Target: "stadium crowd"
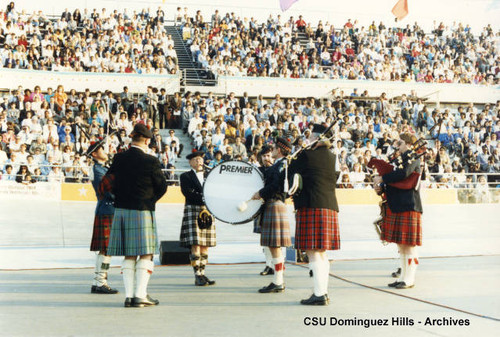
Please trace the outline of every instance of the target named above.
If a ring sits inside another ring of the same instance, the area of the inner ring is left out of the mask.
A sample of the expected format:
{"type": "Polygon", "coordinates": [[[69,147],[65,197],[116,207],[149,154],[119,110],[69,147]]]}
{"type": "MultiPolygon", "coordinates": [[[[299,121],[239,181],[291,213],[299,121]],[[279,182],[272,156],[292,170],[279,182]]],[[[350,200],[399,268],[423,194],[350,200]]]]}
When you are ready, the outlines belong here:
{"type": "MultiPolygon", "coordinates": [[[[322,99],[308,98],[282,98],[277,94],[271,99],[261,96],[250,98],[246,94],[237,98],[233,92],[226,96],[204,95],[193,93],[166,95],[164,90],[149,87],[144,94],[132,95],[125,86],[121,93],[66,90],[60,85],[55,91],[50,88],[42,92],[38,86],[32,89],[19,87],[3,97],[0,106],[0,130],[1,136],[0,165],[3,180],[15,180],[19,182],[51,181],[84,182],[89,180],[89,161],[84,154],[90,144],[111,134],[106,144],[110,153],[115,153],[127,147],[130,141],[128,135],[136,123],[143,123],[153,130],[154,137],[151,143],[151,153],[158,156],[165,169],[173,169],[186,144],[181,144],[175,133],[179,128],[191,137],[193,147],[205,151],[205,163],[212,167],[221,161],[231,159],[246,160],[258,165],[257,154],[264,144],[273,144],[275,136],[282,135],[292,140],[296,149],[309,140],[311,126],[315,123],[330,124],[334,119],[338,119],[333,149],[338,156],[340,174],[339,188],[361,188],[371,181],[367,164],[371,157],[386,159],[393,153],[392,142],[404,131],[414,132],[423,137],[436,139],[429,141],[428,152],[425,157],[431,185],[437,187],[465,187],[486,177],[479,178],[479,173],[499,173],[500,147],[498,140],[500,133],[500,102],[478,106],[471,104],[441,110],[431,107],[418,97],[404,94],[392,101],[384,94],[374,100],[367,91],[347,93],[335,88],[329,96],[322,99]],[[163,138],[159,133],[160,128],[170,128],[169,136],[163,138]]],[[[498,175],[487,175],[490,182],[496,181],[498,175]]],[[[172,171],[168,171],[169,177],[175,179],[172,171]]]]}
{"type": "MultiPolygon", "coordinates": [[[[500,77],[500,61],[498,53],[498,41],[500,34],[487,25],[476,35],[469,26],[436,24],[432,32],[424,32],[417,23],[403,27],[386,27],[382,22],[365,27],[349,19],[341,28],[320,20],[314,27],[301,17],[285,19],[270,16],[266,22],[259,22],[253,18],[241,18],[232,13],[221,14],[216,10],[209,20],[205,19],[199,10],[193,15],[179,7],[172,17],[190,49],[194,60],[214,78],[220,75],[239,76],[257,76],[291,78],[314,78],[449,83],[497,84],[500,77]],[[308,41],[300,43],[304,37],[308,41]]],[[[125,9],[121,12],[103,9],[64,11],[59,18],[50,20],[40,11],[30,14],[16,9],[12,1],[4,11],[0,11],[0,57],[2,67],[25,69],[153,74],[176,74],[179,70],[173,39],[166,32],[166,15],[160,6],[153,14],[149,9],[130,13],[125,9]]]]}

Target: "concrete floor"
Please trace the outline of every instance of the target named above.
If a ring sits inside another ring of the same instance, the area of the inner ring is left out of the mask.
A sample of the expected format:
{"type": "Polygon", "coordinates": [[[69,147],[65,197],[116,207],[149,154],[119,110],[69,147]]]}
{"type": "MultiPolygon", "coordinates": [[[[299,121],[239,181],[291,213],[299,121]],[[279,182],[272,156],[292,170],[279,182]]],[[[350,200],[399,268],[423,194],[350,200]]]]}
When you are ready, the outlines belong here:
{"type": "Polygon", "coordinates": [[[483,336],[496,336],[500,327],[500,291],[498,284],[500,273],[500,256],[473,256],[475,257],[423,258],[417,273],[417,286],[407,290],[391,290],[385,285],[394,280],[388,275],[394,270],[395,260],[381,259],[332,262],[329,289],[331,304],[325,307],[301,306],[298,301],[311,295],[312,283],[305,266],[287,264],[285,279],[287,290],[279,294],[259,294],[256,290],[272,281],[272,276],[259,276],[263,264],[211,265],[207,266],[207,275],[218,282],[214,287],[196,287],[190,266],[158,266],[150,281],[149,293],[160,301],[160,306],[145,308],[123,308],[124,293],[119,268],[112,268],[109,274],[109,283],[121,291],[116,295],[97,295],[89,293],[93,269],[72,269],[0,271],[0,336],[265,336],[377,336],[470,336],[477,333],[483,336]],[[388,326],[342,326],[329,324],[352,318],[364,320],[388,319],[388,326]],[[453,326],[425,325],[426,320],[443,319],[468,322],[469,326],[453,326]],[[305,325],[313,318],[317,319],[326,326],[305,325]],[[394,325],[398,322],[413,321],[414,325],[394,325]]]}

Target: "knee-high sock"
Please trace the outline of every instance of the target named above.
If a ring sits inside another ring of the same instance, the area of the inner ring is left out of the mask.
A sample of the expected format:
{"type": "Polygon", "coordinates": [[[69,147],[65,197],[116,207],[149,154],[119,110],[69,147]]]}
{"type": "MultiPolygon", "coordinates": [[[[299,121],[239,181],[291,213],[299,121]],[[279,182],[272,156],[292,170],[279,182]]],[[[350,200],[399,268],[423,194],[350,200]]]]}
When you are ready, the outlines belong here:
{"type": "Polygon", "coordinates": [[[266,264],[269,268],[273,268],[274,267],[272,259],[272,255],[270,250],[269,247],[263,247],[264,255],[265,253],[266,264]]]}
{"type": "Polygon", "coordinates": [[[191,265],[193,268],[194,274],[197,275],[201,275],[200,268],[200,259],[201,259],[200,255],[190,254],[190,257],[191,265]]]}
{"type": "Polygon", "coordinates": [[[322,284],[322,288],[325,292],[325,294],[328,294],[329,275],[330,267],[330,261],[329,261],[327,256],[326,253],[321,255],[323,255],[323,269],[324,267],[323,273],[322,284]]]}
{"type": "Polygon", "coordinates": [[[200,273],[201,275],[205,275],[205,268],[208,262],[208,254],[201,254],[200,257],[200,273]]]}
{"type": "Polygon", "coordinates": [[[147,288],[150,277],[153,272],[154,268],[154,262],[149,259],[139,259],[136,265],[136,284],[135,297],[142,298],[146,298],[147,294],[147,288]]]}
{"type": "Polygon", "coordinates": [[[124,259],[122,266],[122,272],[125,290],[126,297],[130,298],[134,297],[134,284],[136,272],[136,261],[134,260],[128,259],[124,259]]]}
{"type": "Polygon", "coordinates": [[[284,281],[284,271],[285,267],[284,262],[284,257],[282,256],[277,258],[273,258],[272,260],[274,267],[273,283],[277,285],[282,285],[284,281]]]}
{"type": "Polygon", "coordinates": [[[325,288],[325,273],[328,274],[326,270],[326,265],[321,257],[320,253],[313,253],[309,258],[310,268],[313,272],[314,294],[317,296],[322,296],[327,294],[327,288],[325,288]]]}
{"type": "Polygon", "coordinates": [[[405,273],[403,279],[406,285],[411,286],[409,285],[414,285],[415,281],[415,276],[417,268],[419,263],[418,256],[415,254],[409,254],[407,255],[406,256],[406,268],[405,273]]]}
{"type": "Polygon", "coordinates": [[[101,286],[106,283],[105,282],[105,273],[102,272],[102,265],[104,257],[104,255],[100,254],[99,253],[96,257],[95,268],[95,275],[93,281],[93,285],[96,286],[101,286]]]}
{"type": "Polygon", "coordinates": [[[407,269],[407,267],[406,254],[400,253],[400,263],[401,273],[397,281],[400,282],[402,282],[407,269]]]}

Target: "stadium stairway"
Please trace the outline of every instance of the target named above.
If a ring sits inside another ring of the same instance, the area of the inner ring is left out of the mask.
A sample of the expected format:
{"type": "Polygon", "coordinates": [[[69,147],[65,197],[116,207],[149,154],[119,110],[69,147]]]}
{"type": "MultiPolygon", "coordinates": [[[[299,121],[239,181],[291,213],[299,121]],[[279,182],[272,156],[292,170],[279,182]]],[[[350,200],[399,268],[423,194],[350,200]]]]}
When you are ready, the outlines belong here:
{"type": "MultiPolygon", "coordinates": [[[[181,170],[189,170],[190,168],[189,162],[186,158],[187,154],[192,152],[193,146],[190,137],[186,134],[183,133],[182,129],[175,129],[175,135],[184,146],[181,156],[177,160],[174,165],[175,165],[176,169],[181,170]]],[[[160,134],[163,140],[164,139],[169,136],[169,129],[160,129],[160,134]]]]}
{"type": "Polygon", "coordinates": [[[171,35],[174,42],[174,48],[177,54],[178,61],[178,65],[180,70],[183,75],[183,85],[186,86],[211,85],[207,82],[207,72],[202,68],[193,60],[193,56],[189,48],[183,39],[180,29],[176,26],[165,26],[167,34],[171,35]]]}

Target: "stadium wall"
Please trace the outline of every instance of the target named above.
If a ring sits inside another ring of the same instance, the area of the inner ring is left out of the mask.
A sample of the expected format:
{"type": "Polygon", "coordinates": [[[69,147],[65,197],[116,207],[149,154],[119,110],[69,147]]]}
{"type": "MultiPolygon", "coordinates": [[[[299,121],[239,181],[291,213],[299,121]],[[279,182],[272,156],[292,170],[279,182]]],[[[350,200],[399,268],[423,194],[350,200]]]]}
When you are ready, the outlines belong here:
{"type": "Polygon", "coordinates": [[[279,94],[283,97],[325,97],[331,93],[332,89],[339,88],[347,95],[351,93],[353,88],[357,88],[359,93],[366,89],[370,96],[378,96],[385,91],[389,97],[399,96],[404,93],[408,94],[414,89],[419,97],[428,97],[430,102],[446,102],[467,103],[471,102],[478,103],[495,102],[500,99],[500,86],[484,86],[465,84],[427,83],[410,83],[390,81],[337,80],[307,79],[290,79],[246,77],[233,77],[219,76],[217,87],[191,87],[187,89],[193,92],[198,91],[205,93],[211,91],[215,93],[222,93],[226,94],[233,92],[238,96],[246,92],[251,96],[257,96],[261,94],[267,97],[279,94]]]}
{"type": "Polygon", "coordinates": [[[62,85],[67,89],[74,89],[78,91],[83,91],[87,88],[91,88],[91,92],[109,90],[113,92],[121,92],[124,86],[128,86],[130,92],[144,92],[147,86],[151,86],[166,89],[167,94],[171,94],[180,91],[180,75],[157,75],[137,74],[74,72],[62,72],[23,70],[17,69],[5,69],[0,69],[0,88],[5,88],[12,89],[20,85],[26,88],[32,88],[39,85],[43,91],[48,87],[54,88],[58,85],[62,85]]]}
{"type": "MultiPolygon", "coordinates": [[[[60,184],[41,183],[29,185],[25,185],[14,183],[0,183],[0,198],[36,200],[71,201],[83,201],[96,202],[96,197],[91,184],[64,183],[60,184]]],[[[352,205],[375,205],[379,203],[380,199],[372,189],[337,189],[336,193],[338,198],[339,204],[352,205]]],[[[429,204],[459,204],[457,194],[459,190],[455,189],[423,189],[422,194],[423,202],[429,204]]],[[[166,194],[160,199],[159,203],[166,204],[184,204],[184,199],[179,186],[170,186],[166,194]]]]}

